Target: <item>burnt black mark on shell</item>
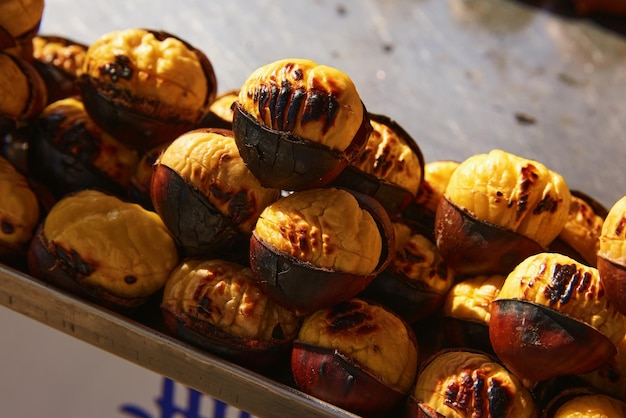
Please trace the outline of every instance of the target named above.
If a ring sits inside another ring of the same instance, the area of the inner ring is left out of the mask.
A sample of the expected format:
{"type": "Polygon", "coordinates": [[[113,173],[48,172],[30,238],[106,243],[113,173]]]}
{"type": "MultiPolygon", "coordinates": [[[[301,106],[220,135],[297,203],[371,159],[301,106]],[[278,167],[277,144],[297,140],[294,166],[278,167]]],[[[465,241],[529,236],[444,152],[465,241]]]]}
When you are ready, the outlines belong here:
{"type": "Polygon", "coordinates": [[[108,76],[114,82],[118,81],[121,78],[129,80],[131,79],[134,71],[132,67],[131,60],[127,56],[121,55],[115,55],[115,61],[106,64],[100,68],[100,75],[104,76],[108,76]]]}
{"type": "Polygon", "coordinates": [[[51,241],[51,245],[54,253],[64,266],[74,271],[80,275],[85,277],[90,275],[93,271],[94,267],[82,259],[76,250],[73,249],[67,250],[51,241]]]}
{"type": "Polygon", "coordinates": [[[138,278],[136,276],[130,275],[128,275],[124,277],[124,282],[128,284],[133,284],[138,282],[138,278]]]}
{"type": "Polygon", "coordinates": [[[618,223],[615,229],[615,235],[620,237],[626,227],[626,217],[622,217],[618,223]]]}
{"type": "Polygon", "coordinates": [[[489,382],[489,387],[487,392],[489,416],[496,418],[502,418],[506,417],[509,404],[511,403],[509,391],[496,379],[491,379],[489,382]]]}
{"type": "Polygon", "coordinates": [[[559,206],[558,201],[554,199],[549,195],[547,195],[539,202],[533,211],[533,214],[540,214],[546,212],[555,213],[559,206]]]}
{"type": "Polygon", "coordinates": [[[360,304],[353,301],[346,301],[335,304],[333,307],[329,308],[328,318],[330,321],[329,332],[341,332],[350,329],[356,329],[366,325],[369,320],[371,320],[371,316],[359,310],[360,304]]]}
{"type": "Polygon", "coordinates": [[[5,220],[3,220],[0,224],[0,225],[2,232],[6,235],[10,235],[14,233],[15,231],[15,226],[11,223],[5,220]]]}

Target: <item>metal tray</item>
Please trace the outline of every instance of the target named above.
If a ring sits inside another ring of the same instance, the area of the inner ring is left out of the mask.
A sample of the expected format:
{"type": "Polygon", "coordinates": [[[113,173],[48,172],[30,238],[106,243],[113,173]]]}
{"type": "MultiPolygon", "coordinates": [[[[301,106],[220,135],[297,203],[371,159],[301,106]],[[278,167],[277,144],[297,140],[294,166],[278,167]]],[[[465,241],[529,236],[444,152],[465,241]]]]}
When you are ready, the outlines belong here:
{"type": "MultiPolygon", "coordinates": [[[[65,36],[87,44],[110,30],[128,27],[150,27],[174,33],[205,51],[215,66],[220,91],[238,88],[254,69],[276,59],[294,56],[309,58],[340,68],[352,77],[369,111],[391,116],[415,137],[427,161],[443,159],[462,160],[473,154],[499,148],[539,161],[563,175],[572,189],[582,190],[609,207],[626,193],[619,181],[624,178],[626,105],[626,42],[621,28],[625,26],[622,19],[574,16],[567,1],[464,0],[365,0],[358,2],[323,0],[308,2],[242,0],[226,2],[152,0],[84,2],[69,0],[47,0],[40,32],[65,36]]],[[[355,416],[293,389],[289,384],[238,367],[170,337],[154,324],[124,317],[55,289],[15,269],[0,264],[0,304],[118,356],[180,382],[255,415],[266,417],[346,417],[355,416]]]]}

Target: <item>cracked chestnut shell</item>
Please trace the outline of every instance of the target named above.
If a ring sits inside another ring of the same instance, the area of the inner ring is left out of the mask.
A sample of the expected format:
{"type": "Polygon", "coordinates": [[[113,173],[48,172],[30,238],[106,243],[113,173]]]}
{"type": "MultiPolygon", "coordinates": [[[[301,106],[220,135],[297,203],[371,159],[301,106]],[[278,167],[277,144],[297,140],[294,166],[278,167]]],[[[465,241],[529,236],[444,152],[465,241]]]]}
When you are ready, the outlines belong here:
{"type": "Polygon", "coordinates": [[[216,96],[216,77],[211,63],[204,53],[178,37],[167,32],[138,28],[130,28],[104,34],[89,46],[79,78],[81,94],[87,110],[96,123],[117,139],[142,151],[147,151],[161,144],[169,142],[183,133],[197,126],[216,96]]]}
{"type": "Polygon", "coordinates": [[[264,186],[285,190],[300,190],[326,186],[362,153],[372,129],[367,112],[351,79],[340,70],[304,59],[294,58],[276,61],[261,67],[254,71],[242,86],[237,100],[234,105],[233,130],[242,157],[251,170],[264,186]]]}
{"type": "Polygon", "coordinates": [[[200,128],[182,134],[167,146],[155,163],[151,181],[151,198],[155,209],[172,232],[184,256],[224,257],[239,260],[247,260],[250,235],[259,215],[265,207],[280,197],[280,190],[263,187],[249,170],[240,156],[231,130],[200,128]]]}
{"type": "Polygon", "coordinates": [[[454,272],[447,266],[435,244],[428,238],[413,230],[409,225],[399,222],[393,222],[396,246],[394,254],[387,268],[375,277],[359,296],[366,299],[378,302],[390,309],[410,323],[422,320],[434,314],[442,307],[446,295],[455,282],[454,272]]]}
{"type": "Polygon", "coordinates": [[[25,176],[21,173],[6,159],[0,156],[0,193],[3,197],[0,201],[0,261],[14,266],[25,261],[28,247],[38,225],[41,213],[39,200],[25,176]]]}
{"type": "Polygon", "coordinates": [[[336,186],[349,188],[376,198],[385,208],[391,216],[398,214],[417,196],[424,174],[424,158],[420,148],[412,136],[397,122],[385,115],[369,113],[369,117],[373,130],[369,136],[364,150],[358,158],[344,169],[332,183],[336,186]]]}
{"type": "Polygon", "coordinates": [[[616,355],[617,346],[626,333],[626,319],[609,301],[596,269],[582,264],[567,256],[556,253],[541,253],[525,259],[507,277],[496,299],[492,302],[489,328],[491,344],[496,354],[508,368],[519,376],[529,388],[542,381],[558,376],[588,372],[599,367],[616,355]]]}
{"type": "Polygon", "coordinates": [[[131,179],[139,160],[137,151],[121,143],[99,128],[88,115],[79,97],[72,97],[59,100],[46,106],[32,123],[32,134],[29,138],[27,156],[29,171],[52,192],[59,198],[76,191],[93,188],[126,198],[131,179]]]}
{"type": "Polygon", "coordinates": [[[601,280],[603,285],[606,290],[607,297],[616,308],[625,315],[626,313],[626,195],[613,204],[603,223],[600,238],[600,247],[598,251],[597,262],[601,280]]]}
{"type": "Polygon", "coordinates": [[[288,360],[292,342],[296,337],[300,323],[298,318],[291,312],[276,304],[263,293],[253,278],[249,268],[240,264],[224,260],[186,259],[172,272],[164,288],[161,309],[166,327],[174,335],[190,343],[236,363],[255,370],[264,370],[281,360],[288,360]]]}
{"type": "Polygon", "coordinates": [[[395,238],[391,222],[384,208],[374,199],[369,196],[346,190],[330,187],[295,192],[271,204],[261,213],[250,240],[250,264],[255,278],[269,295],[280,303],[299,314],[303,315],[357,295],[389,264],[395,244],[395,238]]]}
{"type": "Polygon", "coordinates": [[[51,208],[31,242],[28,254],[28,268],[32,276],[115,310],[130,311],[143,305],[165,285],[170,273],[176,266],[179,260],[175,243],[169,231],[156,213],[144,209],[140,206],[96,190],[84,190],[69,195],[60,200],[51,208]]]}
{"type": "Polygon", "coordinates": [[[324,309],[313,312],[304,319],[292,351],[291,368],[296,385],[304,392],[342,408],[365,417],[380,417],[396,411],[410,391],[416,378],[419,349],[413,331],[401,318],[380,305],[353,298],[324,309]]]}
{"type": "Polygon", "coordinates": [[[233,105],[237,99],[239,94],[239,89],[227,91],[217,96],[215,100],[210,105],[207,113],[202,119],[199,124],[198,128],[219,128],[232,130],[233,115],[234,113],[233,105]]]}
{"type": "Polygon", "coordinates": [[[474,349],[493,354],[489,334],[489,326],[491,311],[491,305],[497,296],[505,280],[505,276],[498,275],[478,276],[466,278],[454,285],[446,295],[442,310],[443,324],[447,343],[453,347],[474,349]]]}
{"type": "Polygon", "coordinates": [[[77,82],[79,69],[81,69],[88,46],[84,44],[62,36],[48,35],[39,34],[32,39],[33,49],[33,65],[39,73],[46,84],[48,95],[48,104],[62,99],[79,95],[80,93],[77,82]]]}
{"type": "Polygon", "coordinates": [[[413,392],[408,401],[408,417],[516,417],[524,417],[533,418],[538,416],[537,408],[531,394],[517,377],[503,366],[496,358],[480,351],[465,349],[447,349],[436,353],[421,365],[413,392]]]}
{"type": "Polygon", "coordinates": [[[520,262],[530,255],[544,251],[558,235],[565,224],[570,208],[571,194],[563,178],[540,163],[499,150],[493,150],[486,154],[477,154],[460,163],[451,175],[445,193],[438,206],[435,219],[435,230],[436,242],[444,258],[458,275],[507,274],[520,262]]]}

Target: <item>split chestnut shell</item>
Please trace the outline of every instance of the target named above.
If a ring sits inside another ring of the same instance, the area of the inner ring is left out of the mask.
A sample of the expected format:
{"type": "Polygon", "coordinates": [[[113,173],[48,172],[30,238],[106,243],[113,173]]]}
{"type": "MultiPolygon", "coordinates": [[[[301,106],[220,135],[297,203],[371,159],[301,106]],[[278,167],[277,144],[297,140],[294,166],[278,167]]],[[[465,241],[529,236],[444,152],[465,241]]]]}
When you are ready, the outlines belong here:
{"type": "Polygon", "coordinates": [[[295,383],[303,392],[365,417],[380,417],[395,412],[412,388],[416,376],[419,349],[412,330],[403,320],[382,306],[357,299],[350,299],[322,310],[315,311],[304,319],[292,352],[291,367],[295,383]]]}
{"type": "Polygon", "coordinates": [[[600,276],[603,285],[607,293],[607,297],[616,308],[621,312],[626,315],[626,196],[624,196],[613,205],[603,223],[600,238],[600,246],[597,259],[600,276]]]}
{"type": "Polygon", "coordinates": [[[348,76],[339,70],[304,59],[285,59],[268,64],[256,70],[243,85],[234,106],[233,127],[234,135],[242,157],[251,170],[264,186],[285,190],[298,190],[321,187],[327,185],[361,154],[372,129],[367,112],[354,85],[348,76]]]}
{"type": "Polygon", "coordinates": [[[266,207],[260,216],[250,240],[250,264],[255,278],[269,295],[280,303],[299,314],[305,314],[355,296],[360,292],[389,264],[395,243],[394,231],[387,213],[377,201],[369,196],[336,188],[320,188],[295,192],[266,207]]]}
{"type": "Polygon", "coordinates": [[[617,346],[626,332],[626,318],[610,304],[596,269],[577,262],[569,257],[556,253],[541,253],[525,259],[507,277],[496,300],[492,302],[489,328],[491,344],[496,354],[510,370],[517,374],[530,387],[541,381],[563,375],[587,372],[599,367],[616,355],[617,346]]]}

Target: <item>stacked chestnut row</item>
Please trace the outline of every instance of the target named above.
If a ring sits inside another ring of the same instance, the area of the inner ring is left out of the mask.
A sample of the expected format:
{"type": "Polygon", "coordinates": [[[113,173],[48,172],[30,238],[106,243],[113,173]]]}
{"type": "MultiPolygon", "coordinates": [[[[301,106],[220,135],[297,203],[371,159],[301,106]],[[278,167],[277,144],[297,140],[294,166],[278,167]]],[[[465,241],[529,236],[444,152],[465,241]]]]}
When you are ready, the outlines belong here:
{"type": "MultiPolygon", "coordinates": [[[[174,35],[140,28],[108,33],[89,46],[32,33],[33,52],[24,59],[38,68],[29,79],[47,99],[30,111],[10,113],[2,107],[5,159],[0,159],[0,185],[11,203],[1,207],[3,261],[11,263],[23,256],[31,275],[128,315],[153,309],[149,301],[158,300],[166,330],[182,339],[246,367],[269,374],[287,360],[293,382],[301,390],[363,416],[561,416],[591,405],[611,416],[623,415],[626,390],[625,247],[626,201],[619,201],[609,212],[583,194],[570,191],[562,177],[538,163],[498,150],[459,162],[443,161],[426,164],[415,140],[392,119],[368,112],[350,78],[339,70],[304,59],[285,59],[256,69],[239,90],[216,97],[216,78],[205,54],[174,35]],[[26,161],[17,157],[26,148],[26,161]]],[[[12,79],[2,85],[17,91],[19,84],[12,79]]]]}

